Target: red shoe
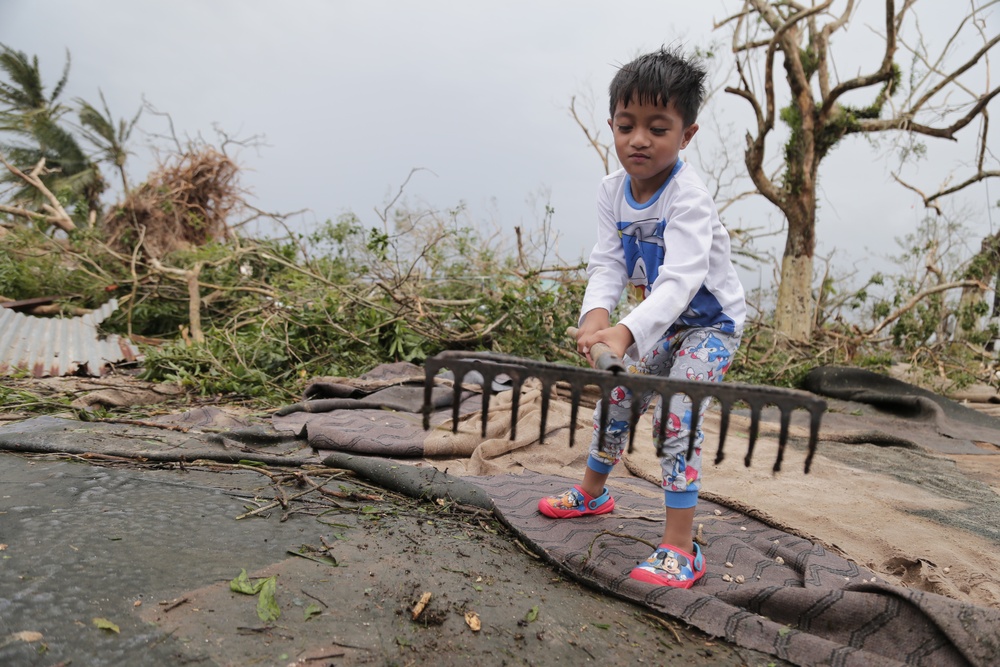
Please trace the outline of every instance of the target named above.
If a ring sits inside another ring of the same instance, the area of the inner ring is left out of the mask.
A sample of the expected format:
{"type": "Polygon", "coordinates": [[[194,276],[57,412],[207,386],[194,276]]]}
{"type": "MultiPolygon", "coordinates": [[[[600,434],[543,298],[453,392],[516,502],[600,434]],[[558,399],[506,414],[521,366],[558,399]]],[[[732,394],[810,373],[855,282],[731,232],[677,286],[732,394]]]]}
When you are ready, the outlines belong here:
{"type": "Polygon", "coordinates": [[[650,557],[633,569],[630,574],[630,578],[657,585],[684,588],[689,588],[705,574],[706,568],[705,560],[698,544],[694,542],[694,554],[689,554],[668,544],[661,544],[650,557]]]}
{"type": "Polygon", "coordinates": [[[614,509],[614,501],[606,487],[601,495],[595,498],[588,495],[579,484],[575,486],[560,496],[553,496],[544,498],[539,501],[538,508],[541,513],[552,518],[568,518],[609,513],[614,509]]]}

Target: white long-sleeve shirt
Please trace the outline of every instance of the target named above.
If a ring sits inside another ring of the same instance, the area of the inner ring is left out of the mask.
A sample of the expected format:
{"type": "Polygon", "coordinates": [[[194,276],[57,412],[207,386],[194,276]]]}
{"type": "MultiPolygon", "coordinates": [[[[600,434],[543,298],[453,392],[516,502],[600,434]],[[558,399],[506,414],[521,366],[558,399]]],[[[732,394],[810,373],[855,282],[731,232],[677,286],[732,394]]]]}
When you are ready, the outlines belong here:
{"type": "Polygon", "coordinates": [[[634,358],[646,354],[672,325],[712,327],[731,333],[742,331],[746,315],[744,291],[730,257],[730,240],[706,187],[692,167],[678,160],[671,175],[657,193],[646,203],[637,204],[631,195],[630,180],[623,168],[603,178],[598,195],[598,237],[588,263],[588,282],[581,310],[581,317],[596,307],[613,313],[627,284],[635,285],[643,300],[619,322],[630,329],[636,344],[627,352],[634,358]]]}

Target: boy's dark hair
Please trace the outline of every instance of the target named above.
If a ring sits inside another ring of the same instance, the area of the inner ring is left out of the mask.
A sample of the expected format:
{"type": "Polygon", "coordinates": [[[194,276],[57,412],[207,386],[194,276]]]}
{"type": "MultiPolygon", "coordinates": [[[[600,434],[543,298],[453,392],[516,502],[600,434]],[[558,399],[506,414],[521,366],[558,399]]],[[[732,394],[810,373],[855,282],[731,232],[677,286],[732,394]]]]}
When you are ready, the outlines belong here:
{"type": "Polygon", "coordinates": [[[611,118],[619,101],[625,108],[630,102],[645,103],[665,106],[672,102],[687,126],[694,123],[705,94],[704,81],[707,75],[706,69],[699,61],[685,58],[680,50],[662,47],[657,51],[642,55],[619,69],[609,87],[611,118]]]}

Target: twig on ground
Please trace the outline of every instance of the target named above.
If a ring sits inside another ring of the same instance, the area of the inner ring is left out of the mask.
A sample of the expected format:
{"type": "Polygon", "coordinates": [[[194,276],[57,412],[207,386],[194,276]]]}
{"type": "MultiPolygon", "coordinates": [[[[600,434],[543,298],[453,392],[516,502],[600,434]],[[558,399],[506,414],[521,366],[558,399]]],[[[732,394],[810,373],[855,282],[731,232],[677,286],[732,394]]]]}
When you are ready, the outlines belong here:
{"type": "Polygon", "coordinates": [[[669,630],[673,635],[678,645],[683,643],[677,631],[672,624],[661,618],[653,615],[644,613],[643,616],[648,619],[669,630]]]}
{"type": "Polygon", "coordinates": [[[319,598],[309,593],[303,589],[299,589],[303,594],[315,600],[324,606],[324,607],[329,608],[329,606],[326,602],[319,598]]]}
{"type": "Polygon", "coordinates": [[[632,535],[617,533],[609,531],[600,531],[592,540],[588,548],[587,556],[587,560],[591,559],[593,547],[597,540],[604,536],[611,536],[631,540],[645,544],[654,550],[658,548],[658,545],[641,538],[636,537],[632,535]]]}
{"type": "Polygon", "coordinates": [[[525,545],[515,538],[513,543],[526,554],[534,559],[538,560],[542,557],[528,549],[525,545]]]}
{"type": "Polygon", "coordinates": [[[164,612],[169,612],[185,603],[189,601],[189,597],[183,597],[171,601],[161,602],[160,604],[164,606],[164,612]]]}
{"type": "MultiPolygon", "coordinates": [[[[240,520],[246,518],[257,515],[268,510],[273,509],[281,505],[280,501],[274,501],[267,504],[247,512],[236,517],[236,520],[240,520]]],[[[286,501],[297,499],[318,489],[314,488],[311,488],[286,498],[286,501]]]]}

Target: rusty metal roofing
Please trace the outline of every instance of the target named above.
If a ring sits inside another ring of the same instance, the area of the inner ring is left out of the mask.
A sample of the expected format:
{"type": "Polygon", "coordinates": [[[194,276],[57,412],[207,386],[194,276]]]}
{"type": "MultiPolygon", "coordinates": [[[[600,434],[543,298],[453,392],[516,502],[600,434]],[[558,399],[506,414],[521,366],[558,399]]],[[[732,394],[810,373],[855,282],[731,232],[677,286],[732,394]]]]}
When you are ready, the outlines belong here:
{"type": "Polygon", "coordinates": [[[116,335],[101,336],[97,329],[98,325],[118,308],[117,300],[113,299],[96,310],[80,317],[66,318],[35,317],[0,307],[0,375],[9,375],[18,370],[27,371],[36,377],[74,375],[102,376],[109,371],[112,364],[136,360],[139,352],[130,342],[116,335]]]}

